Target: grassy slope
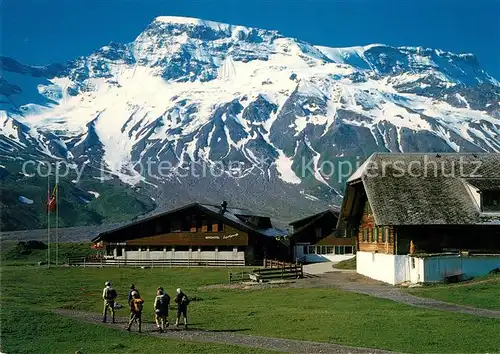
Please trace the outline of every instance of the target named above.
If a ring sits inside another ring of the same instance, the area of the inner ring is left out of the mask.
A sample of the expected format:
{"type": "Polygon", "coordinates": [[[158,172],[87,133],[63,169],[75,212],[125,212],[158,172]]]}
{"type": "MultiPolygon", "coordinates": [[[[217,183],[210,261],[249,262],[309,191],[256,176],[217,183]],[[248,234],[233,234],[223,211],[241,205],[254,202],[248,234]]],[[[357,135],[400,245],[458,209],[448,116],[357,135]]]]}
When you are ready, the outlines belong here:
{"type": "MultiPolygon", "coordinates": [[[[36,265],[39,261],[47,262],[47,250],[34,250],[29,254],[20,254],[16,246],[17,242],[13,241],[3,241],[0,243],[1,251],[0,253],[2,262],[2,266],[19,265],[36,265]]],[[[60,243],[58,251],[59,253],[59,263],[65,263],[68,257],[85,256],[99,252],[90,248],[91,244],[89,243],[60,243]]],[[[56,258],[56,252],[55,245],[51,244],[51,262],[55,264],[56,258]]]]}
{"type": "Polygon", "coordinates": [[[333,267],[339,269],[344,269],[355,270],[356,268],[356,257],[353,257],[353,258],[336,263],[333,267]]]}
{"type": "MultiPolygon", "coordinates": [[[[97,312],[101,310],[100,296],[104,282],[109,279],[113,280],[119,293],[119,301],[124,303],[129,283],[133,282],[137,285],[146,301],[146,312],[151,308],[155,289],[162,284],[172,296],[177,287],[182,286],[194,300],[190,306],[191,322],[196,323],[195,327],[207,330],[243,330],[245,334],[253,334],[338,343],[350,345],[381,348],[407,352],[494,352],[498,350],[498,334],[500,330],[500,321],[496,320],[416,308],[388,301],[326,288],[249,290],[209,289],[196,290],[200,285],[227,282],[227,269],[96,269],[70,268],[56,269],[16,267],[10,267],[2,273],[2,304],[8,303],[18,309],[22,309],[30,300],[36,309],[67,308],[97,312]]],[[[5,336],[3,341],[13,348],[22,339],[15,336],[5,336]]]]}
{"type": "Polygon", "coordinates": [[[433,298],[438,300],[465,305],[482,308],[486,308],[500,311],[500,280],[500,275],[479,278],[470,282],[448,285],[437,285],[408,289],[408,292],[418,296],[433,298]]]}

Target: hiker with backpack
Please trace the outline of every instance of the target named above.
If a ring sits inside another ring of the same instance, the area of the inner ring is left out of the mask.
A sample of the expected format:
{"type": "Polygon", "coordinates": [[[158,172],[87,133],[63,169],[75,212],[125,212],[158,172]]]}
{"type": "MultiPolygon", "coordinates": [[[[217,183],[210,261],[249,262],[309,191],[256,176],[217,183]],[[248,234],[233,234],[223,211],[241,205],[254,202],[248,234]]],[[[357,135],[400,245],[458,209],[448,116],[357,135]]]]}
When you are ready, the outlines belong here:
{"type": "Polygon", "coordinates": [[[132,295],[132,299],[130,303],[131,315],[131,317],[126,330],[130,332],[131,326],[134,322],[138,322],[138,332],[141,333],[142,317],[142,313],[144,300],[140,297],[138,292],[133,290],[132,295]]]}
{"type": "Polygon", "coordinates": [[[186,295],[184,294],[180,288],[177,289],[177,294],[174,300],[176,302],[178,307],[177,310],[176,326],[178,326],[181,315],[182,314],[184,318],[184,325],[187,330],[187,307],[190,301],[186,295]]]}
{"type": "Polygon", "coordinates": [[[104,301],[103,318],[102,322],[106,323],[108,310],[109,309],[111,310],[112,318],[112,323],[115,323],[115,299],[117,298],[117,294],[116,290],[112,287],[111,281],[107,281],[105,284],[105,289],[104,287],[102,296],[104,301]]]}
{"type": "Polygon", "coordinates": [[[129,293],[128,298],[128,303],[130,307],[130,302],[131,302],[133,298],[132,294],[135,290],[138,294],[139,292],[136,288],[134,284],[131,284],[129,293]]]}
{"type": "Polygon", "coordinates": [[[157,291],[157,295],[154,302],[155,320],[158,330],[161,334],[165,328],[169,326],[168,317],[168,311],[170,302],[170,298],[168,294],[163,290],[160,286],[157,291]]]}

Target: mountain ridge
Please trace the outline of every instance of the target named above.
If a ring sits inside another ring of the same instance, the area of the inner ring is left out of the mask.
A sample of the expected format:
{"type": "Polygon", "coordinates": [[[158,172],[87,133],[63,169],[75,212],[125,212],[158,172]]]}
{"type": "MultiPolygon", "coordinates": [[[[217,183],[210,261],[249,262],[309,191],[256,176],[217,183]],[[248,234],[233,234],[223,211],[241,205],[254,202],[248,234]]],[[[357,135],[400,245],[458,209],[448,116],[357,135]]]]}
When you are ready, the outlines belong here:
{"type": "Polygon", "coordinates": [[[313,212],[340,202],[345,176],[329,173],[323,167],[338,166],[341,161],[361,162],[373,152],[450,152],[455,151],[500,152],[500,84],[481,68],[475,56],[419,47],[395,47],[379,44],[341,48],[317,46],[273,31],[189,18],[157,17],[129,44],[112,43],[66,63],[35,67],[23,65],[10,58],[0,57],[0,155],[8,157],[47,159],[87,167],[88,178],[102,180],[103,169],[107,178],[144,191],[159,205],[166,208],[195,200],[219,203],[222,199],[243,203],[286,219],[305,212],[313,212]],[[178,177],[186,171],[199,172],[207,167],[221,170],[222,176],[178,177]],[[266,196],[259,187],[276,193],[272,205],[262,206],[266,196]],[[161,162],[169,165],[165,176],[158,176],[161,162]],[[151,160],[153,173],[145,174],[144,167],[151,160]],[[227,184],[227,188],[214,188],[216,181],[227,184]]]}

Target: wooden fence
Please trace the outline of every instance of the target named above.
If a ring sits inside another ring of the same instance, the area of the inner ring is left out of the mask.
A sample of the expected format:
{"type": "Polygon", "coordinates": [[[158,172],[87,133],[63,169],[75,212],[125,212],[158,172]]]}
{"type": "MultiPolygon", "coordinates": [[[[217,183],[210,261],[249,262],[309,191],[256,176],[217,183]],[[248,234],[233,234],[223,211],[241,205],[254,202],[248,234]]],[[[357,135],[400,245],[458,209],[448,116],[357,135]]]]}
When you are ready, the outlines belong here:
{"type": "Polygon", "coordinates": [[[258,281],[264,281],[278,279],[294,279],[303,278],[303,267],[301,264],[297,264],[279,261],[275,260],[271,260],[265,259],[263,263],[264,268],[254,270],[249,276],[251,280],[258,281]]]}
{"type": "Polygon", "coordinates": [[[240,272],[229,272],[228,276],[229,280],[229,284],[236,282],[241,282],[250,280],[250,275],[251,273],[247,271],[242,271],[240,272]]]}
{"type": "Polygon", "coordinates": [[[95,267],[127,267],[154,268],[177,267],[240,267],[245,266],[245,260],[207,259],[170,259],[148,260],[133,260],[111,259],[102,259],[99,261],[89,260],[85,257],[71,257],[67,259],[67,264],[70,266],[95,267]]]}

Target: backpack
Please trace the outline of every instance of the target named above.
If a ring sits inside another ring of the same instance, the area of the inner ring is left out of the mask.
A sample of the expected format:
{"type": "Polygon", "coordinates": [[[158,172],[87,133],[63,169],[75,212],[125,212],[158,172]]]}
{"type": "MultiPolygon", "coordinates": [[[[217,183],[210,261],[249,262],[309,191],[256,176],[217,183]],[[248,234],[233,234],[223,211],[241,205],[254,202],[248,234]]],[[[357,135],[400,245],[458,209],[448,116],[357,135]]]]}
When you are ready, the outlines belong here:
{"type": "Polygon", "coordinates": [[[115,289],[113,288],[108,288],[106,292],[106,299],[108,300],[112,300],[116,299],[117,295],[117,293],[115,289]]]}
{"type": "Polygon", "coordinates": [[[140,299],[135,299],[133,300],[134,312],[137,313],[141,313],[143,309],[143,305],[144,301],[141,297],[140,299]]]}
{"type": "Polygon", "coordinates": [[[184,295],[181,300],[181,304],[187,306],[190,302],[189,298],[185,295],[184,295]]]}
{"type": "Polygon", "coordinates": [[[159,296],[158,300],[156,304],[156,309],[162,311],[160,312],[165,312],[168,310],[168,306],[170,302],[170,297],[166,294],[162,294],[164,295],[159,296]]]}

